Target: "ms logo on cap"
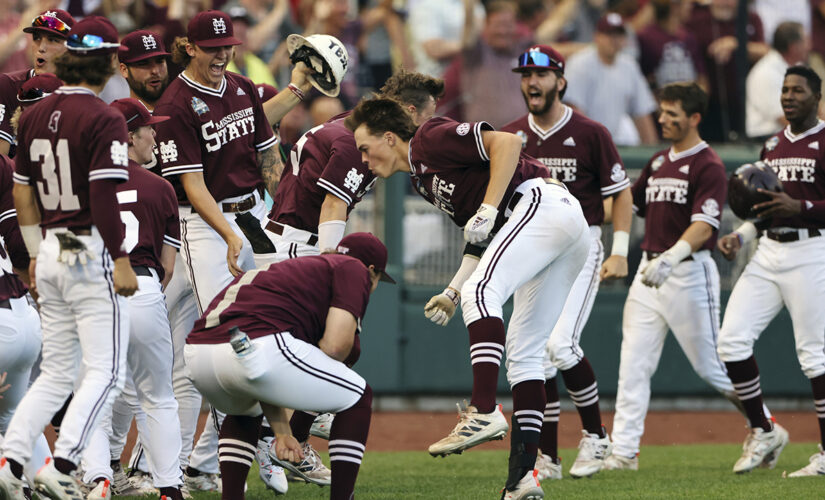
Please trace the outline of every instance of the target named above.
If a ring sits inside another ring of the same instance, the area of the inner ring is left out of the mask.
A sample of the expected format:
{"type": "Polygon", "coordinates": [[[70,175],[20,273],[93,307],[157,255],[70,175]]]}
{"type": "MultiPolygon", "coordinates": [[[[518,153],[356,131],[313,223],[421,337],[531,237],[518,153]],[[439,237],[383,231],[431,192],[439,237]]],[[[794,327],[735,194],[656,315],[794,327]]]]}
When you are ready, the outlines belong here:
{"type": "Polygon", "coordinates": [[[144,47],[146,51],[157,49],[157,43],[153,35],[143,35],[142,40],[144,47]]]}
{"type": "Polygon", "coordinates": [[[223,18],[213,18],[212,22],[215,34],[225,34],[227,30],[227,26],[223,18]]]}

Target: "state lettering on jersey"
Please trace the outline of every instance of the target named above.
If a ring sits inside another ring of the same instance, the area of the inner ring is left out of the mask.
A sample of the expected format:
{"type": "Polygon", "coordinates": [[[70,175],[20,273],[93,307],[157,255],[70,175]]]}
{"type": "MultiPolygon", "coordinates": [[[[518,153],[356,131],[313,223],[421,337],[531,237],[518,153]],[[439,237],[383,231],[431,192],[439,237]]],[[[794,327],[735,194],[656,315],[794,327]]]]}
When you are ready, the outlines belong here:
{"type": "Polygon", "coordinates": [[[431,189],[434,199],[433,201],[436,207],[443,212],[451,216],[454,215],[455,211],[451,202],[451,198],[455,189],[455,184],[446,181],[442,179],[436,174],[433,177],[431,189]]]}
{"type": "Polygon", "coordinates": [[[685,179],[679,179],[667,177],[660,178],[649,178],[645,191],[646,204],[654,202],[670,202],[680,204],[686,204],[688,191],[689,181],[685,179]]]}
{"type": "Polygon", "coordinates": [[[560,158],[556,157],[552,158],[543,157],[537,159],[548,168],[551,177],[565,183],[577,181],[577,158],[560,158]]]}
{"type": "Polygon", "coordinates": [[[211,152],[220,150],[222,146],[236,139],[254,132],[255,130],[253,107],[248,107],[241,110],[237,111],[225,116],[216,124],[211,120],[201,125],[201,132],[205,143],[206,151],[211,152]]]}
{"type": "Polygon", "coordinates": [[[816,158],[807,158],[791,157],[789,158],[781,158],[765,159],[764,162],[768,164],[775,172],[780,180],[784,182],[795,182],[815,183],[816,158]]]}

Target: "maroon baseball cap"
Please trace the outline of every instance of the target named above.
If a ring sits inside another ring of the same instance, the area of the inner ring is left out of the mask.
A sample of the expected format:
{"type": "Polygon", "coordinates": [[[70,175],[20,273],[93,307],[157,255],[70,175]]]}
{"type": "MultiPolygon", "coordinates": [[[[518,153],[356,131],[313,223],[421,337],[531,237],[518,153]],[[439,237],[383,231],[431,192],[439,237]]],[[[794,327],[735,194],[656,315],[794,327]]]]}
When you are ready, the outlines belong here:
{"type": "Polygon", "coordinates": [[[75,23],[74,19],[67,11],[59,9],[51,9],[43,12],[32,20],[31,26],[22,30],[27,33],[33,33],[37,31],[42,31],[62,37],[66,38],[69,32],[75,23]]]}
{"type": "Polygon", "coordinates": [[[548,69],[554,71],[564,72],[565,62],[564,57],[557,51],[548,45],[534,45],[525,52],[520,55],[517,62],[517,67],[512,69],[513,72],[521,72],[531,69],[548,69]]]}
{"type": "Polygon", "coordinates": [[[259,96],[264,103],[278,94],[278,90],[273,86],[265,83],[256,85],[258,92],[259,96]]]}
{"type": "Polygon", "coordinates": [[[67,48],[72,54],[82,56],[88,55],[95,56],[114,53],[119,49],[120,45],[117,31],[113,24],[105,17],[95,15],[86,17],[74,24],[69,34],[65,43],[67,48]]]}
{"type": "Polygon", "coordinates": [[[597,23],[596,28],[597,32],[608,34],[625,34],[627,33],[623,18],[620,14],[613,12],[609,12],[602,17],[597,23]]]}
{"type": "Polygon", "coordinates": [[[350,256],[358,259],[367,267],[373,265],[376,272],[381,274],[380,281],[383,281],[395,284],[395,280],[387,274],[385,270],[388,258],[387,250],[385,246],[377,237],[370,233],[362,232],[358,232],[345,236],[338,244],[337,249],[338,253],[350,256]]]}
{"type": "Polygon", "coordinates": [[[129,64],[160,56],[166,57],[171,55],[166,50],[162,38],[157,34],[147,30],[138,30],[130,33],[123,37],[121,41],[121,46],[118,50],[118,58],[121,63],[129,64]]]}
{"type": "Polygon", "coordinates": [[[239,45],[243,42],[234,37],[233,25],[230,16],[223,12],[215,10],[210,10],[196,14],[189,23],[187,35],[189,42],[202,47],[218,47],[234,45],[239,45]]]}
{"type": "Polygon", "coordinates": [[[32,104],[40,100],[49,95],[63,85],[63,82],[53,74],[49,73],[42,73],[26,80],[22,85],[18,92],[17,99],[23,106],[32,104]]]}
{"type": "Polygon", "coordinates": [[[127,126],[129,131],[133,131],[143,126],[147,126],[166,121],[170,117],[152,115],[143,103],[136,99],[132,98],[124,98],[113,101],[110,106],[121,112],[126,120],[127,126]]]}

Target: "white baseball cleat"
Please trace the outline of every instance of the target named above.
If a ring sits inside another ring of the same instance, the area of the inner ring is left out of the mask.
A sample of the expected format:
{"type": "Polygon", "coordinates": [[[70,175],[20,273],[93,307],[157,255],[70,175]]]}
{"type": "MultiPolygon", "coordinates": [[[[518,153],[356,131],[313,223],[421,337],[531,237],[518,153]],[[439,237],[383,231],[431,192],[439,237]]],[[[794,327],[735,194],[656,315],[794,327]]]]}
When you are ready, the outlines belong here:
{"type": "Polygon", "coordinates": [[[86,496],[86,500],[107,500],[111,499],[113,495],[111,487],[111,481],[107,479],[102,480],[96,483],[96,484],[86,496]]]}
{"type": "Polygon", "coordinates": [[[800,477],[821,476],[825,476],[825,453],[820,443],[819,448],[819,452],[810,457],[810,463],[806,466],[788,475],[787,477],[800,477]]]}
{"type": "Polygon", "coordinates": [[[7,460],[4,458],[0,460],[0,500],[26,500],[27,498],[24,492],[24,484],[22,480],[15,477],[11,471],[7,460]]]}
{"type": "Polygon", "coordinates": [[[55,468],[54,461],[50,458],[46,458],[46,464],[36,474],[34,480],[35,491],[41,496],[55,500],[85,500],[79,479],[70,474],[63,474],[55,468]]]}
{"type": "Polygon", "coordinates": [[[540,485],[538,478],[538,471],[535,469],[528,472],[517,484],[514,490],[503,489],[502,494],[502,500],[540,500],[544,499],[544,493],[540,485]]]}
{"type": "Polygon", "coordinates": [[[606,470],[630,470],[637,471],[639,466],[638,459],[638,455],[631,457],[626,457],[615,454],[617,453],[613,453],[605,459],[603,469],[606,470]]]}
{"type": "Polygon", "coordinates": [[[428,450],[432,456],[444,456],[455,453],[460,453],[467,449],[491,440],[502,439],[509,430],[509,426],[503,413],[501,405],[497,405],[491,413],[479,413],[474,406],[467,406],[465,401],[465,407],[464,411],[458,403],[459,422],[448,436],[431,445],[428,450]]]}
{"type": "Polygon", "coordinates": [[[189,490],[192,491],[221,492],[221,482],[219,474],[201,472],[196,476],[191,476],[184,474],[184,481],[189,490]]]}
{"type": "Polygon", "coordinates": [[[538,472],[537,478],[540,482],[547,479],[554,480],[558,480],[562,479],[562,470],[561,459],[557,458],[555,462],[551,456],[540,453],[536,459],[535,468],[538,472]]]}
{"type": "Polygon", "coordinates": [[[751,429],[751,433],[745,441],[743,447],[743,453],[733,467],[733,471],[738,474],[748,472],[758,467],[768,459],[768,468],[773,468],[782,451],[789,441],[789,436],[787,431],[783,427],[778,424],[774,423],[771,431],[766,432],[760,427],[751,429]]]}
{"type": "Polygon", "coordinates": [[[311,427],[310,433],[312,435],[329,441],[331,428],[335,415],[331,413],[325,413],[317,415],[311,427]]]}
{"type": "Polygon", "coordinates": [[[603,428],[604,437],[601,437],[596,434],[589,434],[586,430],[582,430],[583,437],[580,441],[579,446],[579,452],[576,459],[569,472],[572,477],[576,478],[589,477],[599,472],[603,468],[605,459],[611,455],[612,449],[612,444],[608,435],[603,428]]]}
{"type": "Polygon", "coordinates": [[[302,449],[305,458],[299,463],[294,464],[286,460],[281,460],[277,458],[274,447],[275,442],[274,439],[269,449],[269,456],[273,463],[278,465],[293,475],[296,480],[314,484],[321,486],[327,486],[331,484],[331,470],[324,465],[318,452],[307,442],[302,444],[302,449]]]}
{"type": "MultiPolygon", "coordinates": [[[[140,470],[132,470],[132,474],[129,480],[131,486],[128,495],[136,496],[159,495],[159,490],[155,488],[151,474],[145,472],[140,470]]],[[[116,492],[117,495],[126,495],[126,493],[122,493],[116,492]]]]}
{"type": "Polygon", "coordinates": [[[285,472],[282,467],[273,464],[269,456],[268,451],[273,439],[272,437],[266,437],[258,441],[255,454],[259,467],[259,474],[261,479],[268,489],[272,490],[277,494],[285,494],[288,489],[288,483],[285,472]]]}

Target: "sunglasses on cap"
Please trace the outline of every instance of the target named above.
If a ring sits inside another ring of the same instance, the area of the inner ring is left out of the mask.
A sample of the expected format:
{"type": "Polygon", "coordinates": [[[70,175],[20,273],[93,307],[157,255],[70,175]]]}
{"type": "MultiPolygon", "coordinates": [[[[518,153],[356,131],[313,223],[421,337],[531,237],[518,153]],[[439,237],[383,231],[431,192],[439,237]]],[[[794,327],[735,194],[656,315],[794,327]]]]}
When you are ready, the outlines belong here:
{"type": "Polygon", "coordinates": [[[80,52],[91,51],[100,49],[115,48],[119,48],[121,43],[116,43],[104,42],[103,38],[97,35],[87,34],[81,37],[75,34],[68,37],[65,43],[66,47],[71,50],[80,52]]]}
{"type": "Polygon", "coordinates": [[[70,26],[54,16],[41,15],[32,20],[32,28],[44,28],[53,30],[66,36],[71,29],[70,26]]]}
{"type": "Polygon", "coordinates": [[[559,68],[562,66],[560,62],[546,54],[539,51],[528,51],[519,56],[518,63],[519,67],[530,66],[550,67],[559,68]]]}

